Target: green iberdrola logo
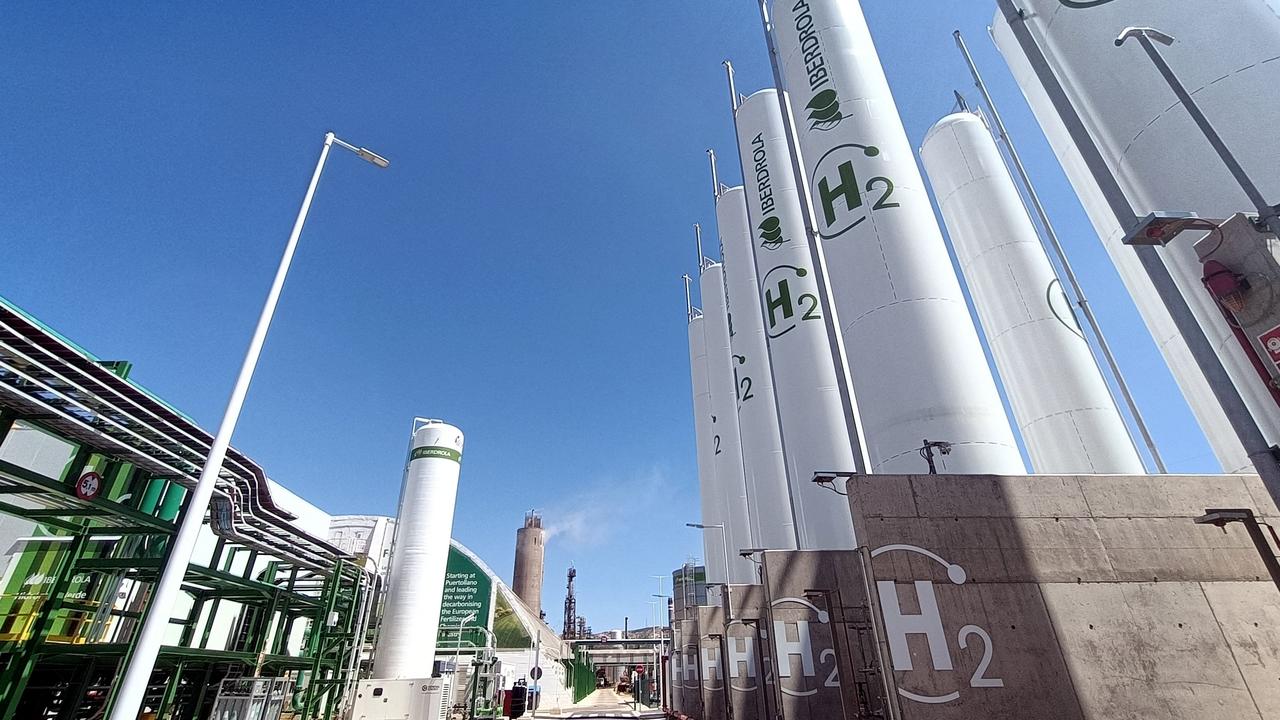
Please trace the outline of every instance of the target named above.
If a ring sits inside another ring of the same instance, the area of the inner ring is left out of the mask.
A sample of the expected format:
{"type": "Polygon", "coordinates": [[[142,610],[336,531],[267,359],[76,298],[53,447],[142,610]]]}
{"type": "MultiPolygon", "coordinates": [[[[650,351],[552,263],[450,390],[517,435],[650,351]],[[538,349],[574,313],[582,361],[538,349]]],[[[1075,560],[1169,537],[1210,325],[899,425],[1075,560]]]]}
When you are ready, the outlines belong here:
{"type": "Polygon", "coordinates": [[[758,227],[760,231],[761,245],[764,249],[775,250],[782,246],[787,241],[782,238],[782,230],[780,226],[780,220],[775,216],[770,216],[760,223],[758,227]]]}
{"type": "Polygon", "coordinates": [[[820,92],[813,96],[806,106],[808,117],[811,121],[810,129],[829,130],[837,126],[844,118],[841,112],[838,97],[835,90],[830,88],[820,92]]]}

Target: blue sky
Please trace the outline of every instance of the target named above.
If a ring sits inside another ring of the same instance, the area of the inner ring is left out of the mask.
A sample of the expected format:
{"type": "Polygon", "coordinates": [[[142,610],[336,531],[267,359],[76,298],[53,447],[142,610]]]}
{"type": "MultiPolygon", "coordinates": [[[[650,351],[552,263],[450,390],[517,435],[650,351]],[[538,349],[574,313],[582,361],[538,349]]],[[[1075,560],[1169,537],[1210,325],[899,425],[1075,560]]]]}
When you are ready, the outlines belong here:
{"type": "MultiPolygon", "coordinates": [[[[0,14],[0,129],[0,292],[99,356],[133,360],[135,378],[210,428],[216,425],[326,130],[388,156],[393,166],[382,172],[343,152],[331,157],[234,443],[281,481],[331,513],[394,513],[411,417],[442,417],[463,428],[468,438],[454,534],[509,579],[515,532],[527,508],[541,509],[551,530],[543,607],[558,622],[567,564],[578,566],[579,609],[597,629],[647,622],[657,576],[700,554],[700,539],[683,525],[698,516],[684,309],[679,275],[693,269],[692,222],[714,223],[704,149],[716,147],[726,183],[737,174],[721,59],[733,59],[744,94],[770,83],[755,3],[746,1],[390,3],[362,7],[274,3],[207,6],[8,4],[0,14]]],[[[1173,471],[1214,471],[1217,465],[984,29],[995,11],[986,0],[871,0],[866,10],[910,137],[916,143],[970,83],[949,33],[964,30],[1025,156],[1173,471]]]]}

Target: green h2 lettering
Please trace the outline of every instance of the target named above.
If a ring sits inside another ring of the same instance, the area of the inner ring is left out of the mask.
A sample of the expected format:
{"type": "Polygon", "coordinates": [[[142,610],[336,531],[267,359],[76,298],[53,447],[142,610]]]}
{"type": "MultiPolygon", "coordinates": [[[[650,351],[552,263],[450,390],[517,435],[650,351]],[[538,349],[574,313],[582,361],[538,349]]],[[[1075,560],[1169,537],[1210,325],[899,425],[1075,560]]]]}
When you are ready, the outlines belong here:
{"type": "Polygon", "coordinates": [[[778,294],[775,298],[772,288],[765,291],[766,306],[769,316],[769,328],[775,328],[778,323],[776,313],[780,308],[783,314],[782,319],[790,319],[794,314],[794,307],[787,279],[783,278],[777,284],[778,294]]]}
{"type": "Polygon", "coordinates": [[[829,227],[835,223],[837,218],[836,204],[839,198],[843,197],[846,211],[851,211],[862,206],[862,198],[852,161],[847,161],[838,165],[839,183],[834,189],[830,187],[829,178],[824,177],[818,182],[819,198],[822,205],[825,224],[829,227]]]}

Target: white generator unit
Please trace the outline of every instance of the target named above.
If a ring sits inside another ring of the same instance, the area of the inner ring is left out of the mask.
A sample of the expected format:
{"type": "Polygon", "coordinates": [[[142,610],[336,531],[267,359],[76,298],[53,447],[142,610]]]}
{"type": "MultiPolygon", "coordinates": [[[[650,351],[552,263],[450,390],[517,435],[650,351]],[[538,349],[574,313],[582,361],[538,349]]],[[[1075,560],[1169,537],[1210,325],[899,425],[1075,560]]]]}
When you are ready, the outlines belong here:
{"type": "Polygon", "coordinates": [[[442,720],[442,701],[444,686],[444,678],[437,677],[425,679],[366,680],[358,682],[351,720],[442,720]]]}

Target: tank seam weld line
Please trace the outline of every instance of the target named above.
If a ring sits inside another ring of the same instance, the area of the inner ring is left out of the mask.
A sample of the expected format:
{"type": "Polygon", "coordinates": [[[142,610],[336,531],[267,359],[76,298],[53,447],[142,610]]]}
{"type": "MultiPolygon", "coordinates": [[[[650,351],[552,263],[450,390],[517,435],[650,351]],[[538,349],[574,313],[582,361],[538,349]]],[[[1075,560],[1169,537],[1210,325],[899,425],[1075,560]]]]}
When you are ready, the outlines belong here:
{"type": "MultiPolygon", "coordinates": [[[[1016,450],[1016,445],[1010,445],[1006,443],[1001,443],[989,441],[956,441],[951,443],[953,448],[969,446],[987,446],[1005,448],[1012,448],[1016,450]]],[[[881,461],[875,464],[877,469],[887,463],[902,457],[914,454],[918,454],[920,448],[912,448],[908,450],[900,452],[881,461]]]]}
{"type": "MultiPolygon", "coordinates": [[[[1006,334],[1022,327],[1039,323],[1053,323],[1059,325],[1063,325],[1062,321],[1055,317],[1047,317],[1043,318],[1035,318],[1020,322],[1011,326],[1005,330],[993,335],[988,335],[988,340],[993,341],[1002,337],[1006,334]]],[[[1080,336],[1074,333],[1070,333],[1075,337],[1079,338],[1080,336]]]]}
{"type": "Polygon", "coordinates": [[[966,315],[968,314],[968,306],[954,298],[936,297],[922,297],[909,299],[899,300],[889,303],[880,305],[865,312],[845,325],[844,331],[849,331],[856,324],[867,318],[867,317],[880,311],[898,305],[922,302],[941,302],[964,307],[966,315]]]}
{"type": "MultiPolygon", "coordinates": [[[[1182,102],[1177,101],[1156,115],[1130,140],[1121,153],[1119,166],[1122,168],[1130,150],[1149,128],[1175,108],[1180,106],[1182,102]]],[[[1232,72],[1198,87],[1189,93],[1193,96],[1208,87],[1228,77],[1233,76],[1258,65],[1280,59],[1279,55],[1232,72]]]]}
{"type": "Polygon", "coordinates": [[[1063,415],[1069,415],[1076,412],[1097,411],[1108,411],[1113,408],[1103,406],[1088,406],[1090,407],[1073,408],[1043,415],[1030,420],[1026,423],[1029,425],[1063,415]]]}

